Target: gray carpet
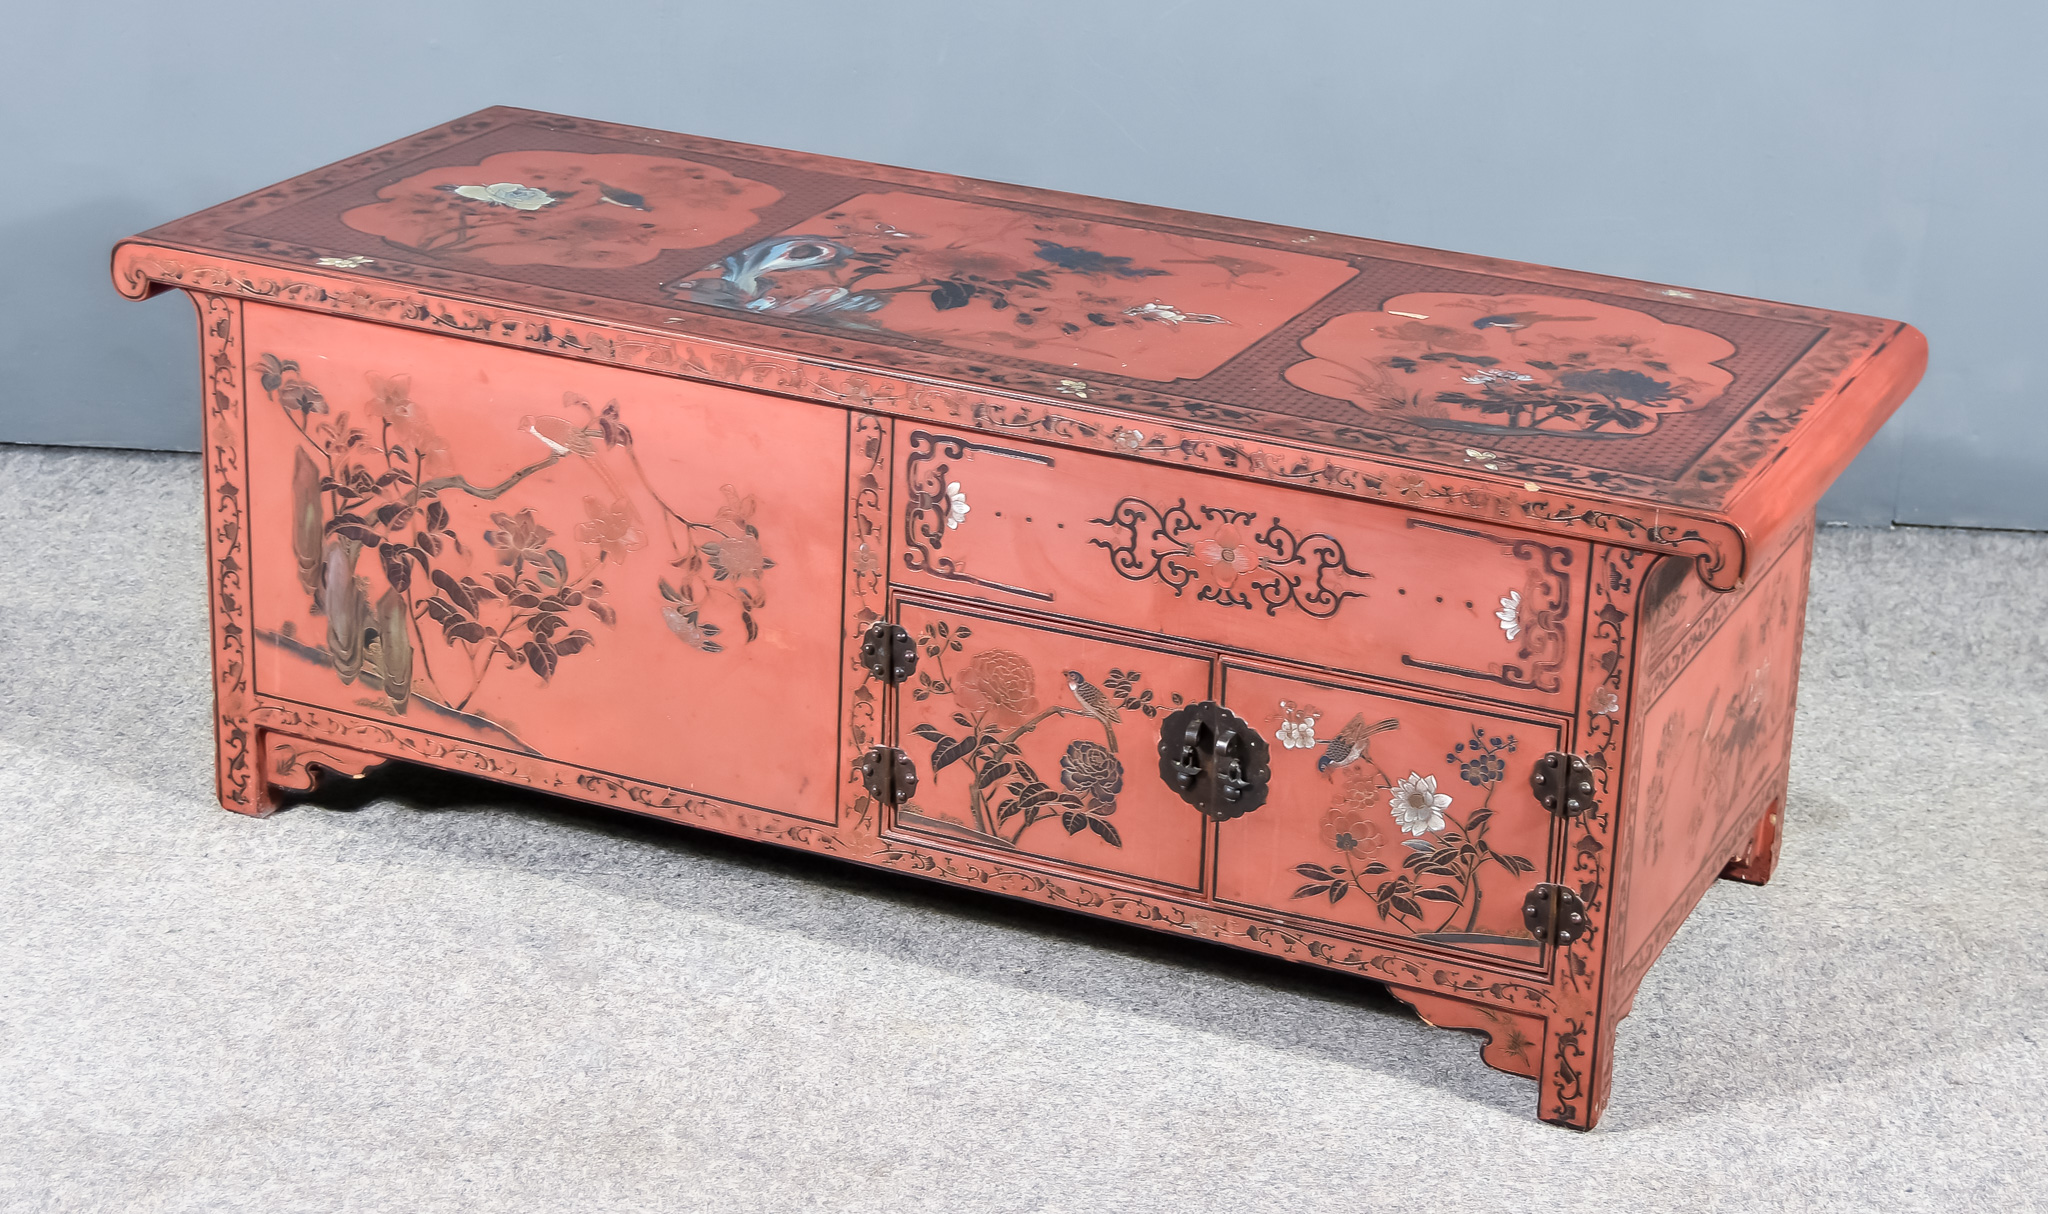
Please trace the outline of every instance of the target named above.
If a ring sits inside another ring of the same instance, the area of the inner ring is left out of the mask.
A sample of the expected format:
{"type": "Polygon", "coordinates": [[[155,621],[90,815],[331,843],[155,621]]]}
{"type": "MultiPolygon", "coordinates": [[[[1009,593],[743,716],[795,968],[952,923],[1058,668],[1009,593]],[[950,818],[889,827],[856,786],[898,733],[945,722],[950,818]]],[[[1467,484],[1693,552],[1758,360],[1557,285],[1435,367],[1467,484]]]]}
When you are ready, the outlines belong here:
{"type": "Polygon", "coordinates": [[[1611,1109],[1591,1136],[1536,1123],[1534,1085],[1484,1068],[1472,1037],[1426,1028],[1369,984],[449,778],[361,782],[354,812],[301,805],[262,822],[224,813],[212,802],[198,468],[193,457],[0,448],[0,972],[0,1206],[8,1210],[1311,1210],[2040,1209],[2048,1143],[2048,851],[2041,798],[2048,752],[2048,535],[1827,530],[1820,541],[1784,861],[1771,887],[1718,884],[1651,973],[1621,1036],[1611,1109]]]}

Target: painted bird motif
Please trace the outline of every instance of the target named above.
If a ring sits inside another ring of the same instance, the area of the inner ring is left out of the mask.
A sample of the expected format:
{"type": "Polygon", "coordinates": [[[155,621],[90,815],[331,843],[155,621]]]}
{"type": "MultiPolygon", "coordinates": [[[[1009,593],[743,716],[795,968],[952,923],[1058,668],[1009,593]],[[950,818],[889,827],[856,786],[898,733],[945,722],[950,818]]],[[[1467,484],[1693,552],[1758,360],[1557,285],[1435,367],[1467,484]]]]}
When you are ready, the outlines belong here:
{"type": "Polygon", "coordinates": [[[738,309],[760,314],[826,317],[875,311],[887,303],[885,296],[832,285],[816,285],[796,295],[777,296],[775,275],[790,271],[821,269],[838,265],[855,254],[850,246],[822,237],[794,236],[760,242],[724,259],[717,278],[690,278],[668,284],[663,288],[695,303],[738,309]]]}
{"type": "Polygon", "coordinates": [[[600,183],[599,188],[601,202],[646,212],[653,209],[647,205],[644,196],[634,192],[600,183]]]}
{"type": "Polygon", "coordinates": [[[1064,672],[1073,697],[1086,713],[1104,724],[1106,729],[1121,720],[1121,711],[1110,697],[1076,670],[1068,670],[1064,672]]]}
{"type": "Polygon", "coordinates": [[[1368,725],[1362,712],[1354,716],[1326,745],[1325,753],[1317,760],[1317,771],[1326,774],[1333,769],[1345,766],[1369,756],[1369,738],[1376,734],[1398,728],[1398,720],[1390,718],[1368,725]]]}
{"type": "Polygon", "coordinates": [[[767,293],[774,288],[772,275],[782,272],[823,268],[840,263],[853,252],[848,246],[823,237],[797,236],[762,241],[724,259],[718,278],[686,280],[670,288],[687,294],[693,302],[758,311],[775,305],[767,293]]]}
{"type": "Polygon", "coordinates": [[[1595,319],[1589,316],[1557,316],[1534,311],[1495,314],[1482,317],[1472,322],[1472,327],[1480,330],[1493,329],[1519,330],[1541,322],[1583,322],[1595,319]]]}
{"type": "MultiPolygon", "coordinates": [[[[604,447],[602,427],[596,424],[580,425],[561,417],[550,415],[524,415],[518,421],[519,428],[541,442],[556,458],[573,456],[587,460],[616,499],[623,496],[621,488],[603,460],[597,457],[604,447]]],[[[565,404],[581,403],[573,393],[565,396],[565,404]]]]}

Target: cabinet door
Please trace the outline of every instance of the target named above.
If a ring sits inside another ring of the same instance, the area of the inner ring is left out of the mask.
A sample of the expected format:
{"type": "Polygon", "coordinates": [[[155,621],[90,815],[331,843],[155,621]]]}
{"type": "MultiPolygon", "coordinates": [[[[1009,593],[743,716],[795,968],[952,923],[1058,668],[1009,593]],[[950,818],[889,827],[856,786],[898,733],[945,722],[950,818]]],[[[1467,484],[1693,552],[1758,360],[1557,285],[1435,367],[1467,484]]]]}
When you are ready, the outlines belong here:
{"type": "Polygon", "coordinates": [[[1224,703],[1270,738],[1271,793],[1263,808],[1221,824],[1217,848],[1215,894],[1218,901],[1344,925],[1406,940],[1538,963],[1541,950],[1523,925],[1521,907],[1531,885],[1557,878],[1561,835],[1558,820],[1536,803],[1530,780],[1534,763],[1562,744],[1558,722],[1461,707],[1230,665],[1224,669],[1224,703]]]}
{"type": "Polygon", "coordinates": [[[894,814],[898,831],[1190,891],[1200,888],[1206,835],[1204,818],[1163,783],[1158,758],[1160,719],[1179,706],[1207,698],[1210,662],[1177,650],[1111,642],[1050,627],[905,603],[898,620],[920,644],[918,669],[898,691],[896,744],[913,758],[920,778],[914,797],[894,814]]]}
{"type": "Polygon", "coordinates": [[[848,415],[813,405],[399,329],[253,305],[247,309],[254,676],[258,693],[401,725],[405,728],[826,821],[835,813],[848,415]]]}

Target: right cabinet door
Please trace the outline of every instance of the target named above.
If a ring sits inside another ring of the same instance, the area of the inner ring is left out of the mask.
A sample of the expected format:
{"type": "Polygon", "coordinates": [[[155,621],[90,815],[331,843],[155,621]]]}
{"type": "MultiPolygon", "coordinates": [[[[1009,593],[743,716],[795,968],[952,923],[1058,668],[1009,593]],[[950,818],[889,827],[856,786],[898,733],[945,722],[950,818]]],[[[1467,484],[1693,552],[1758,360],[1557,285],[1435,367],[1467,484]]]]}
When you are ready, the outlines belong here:
{"type": "Polygon", "coordinates": [[[1533,764],[1564,744],[1563,726],[1555,719],[1447,704],[1228,664],[1224,670],[1223,702],[1270,739],[1272,791],[1264,807],[1220,825],[1213,892],[1223,902],[1533,965],[1542,961],[1542,949],[1523,923],[1524,896],[1535,883],[1554,880],[1562,859],[1562,823],[1535,801],[1531,780],[1533,764]]]}

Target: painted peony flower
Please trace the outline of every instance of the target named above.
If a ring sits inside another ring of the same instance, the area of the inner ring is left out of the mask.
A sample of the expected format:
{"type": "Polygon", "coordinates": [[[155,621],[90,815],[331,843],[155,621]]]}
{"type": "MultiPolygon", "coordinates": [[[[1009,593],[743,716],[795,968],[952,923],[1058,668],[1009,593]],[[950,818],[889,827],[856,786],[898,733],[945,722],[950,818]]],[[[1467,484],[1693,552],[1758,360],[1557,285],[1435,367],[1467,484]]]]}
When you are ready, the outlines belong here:
{"type": "Polygon", "coordinates": [[[1121,762],[1101,744],[1083,739],[1071,743],[1061,757],[1061,781],[1067,788],[1088,798],[1099,807],[1112,806],[1123,785],[1123,768],[1121,762]]]}
{"type": "Polygon", "coordinates": [[[1419,836],[1429,832],[1443,829],[1445,822],[1442,812],[1451,806],[1452,797],[1436,792],[1436,778],[1412,772],[1410,776],[1397,782],[1389,791],[1389,805],[1396,825],[1406,833],[1419,836]]]}
{"type": "Polygon", "coordinates": [[[1330,808],[1322,817],[1319,825],[1322,841],[1333,849],[1347,853],[1376,851],[1380,846],[1382,839],[1379,831],[1355,805],[1341,804],[1330,808]]]}
{"type": "Polygon", "coordinates": [[[1000,728],[1012,728],[1021,724],[1039,708],[1035,693],[1035,674],[1029,662],[1010,650],[994,649],[977,654],[952,681],[955,697],[962,709],[969,713],[987,713],[990,721],[1000,728]]]}
{"type": "Polygon", "coordinates": [[[624,564],[630,552],[639,550],[646,542],[645,532],[639,527],[637,515],[630,503],[622,499],[607,505],[587,495],[582,501],[588,519],[576,525],[578,542],[595,549],[600,557],[616,565],[624,564]]]}
{"type": "Polygon", "coordinates": [[[947,506],[945,525],[948,529],[957,529],[971,509],[963,489],[959,482],[948,482],[945,487],[947,506]]]}
{"type": "Polygon", "coordinates": [[[720,539],[702,544],[702,550],[711,563],[719,578],[743,579],[759,576],[774,563],[767,559],[758,538],[751,534],[720,539]]]}
{"type": "Polygon", "coordinates": [[[497,529],[484,531],[484,539],[496,552],[500,564],[516,567],[525,563],[545,563],[548,542],[555,533],[536,522],[532,509],[526,507],[515,514],[492,512],[489,518],[497,529]]]}

